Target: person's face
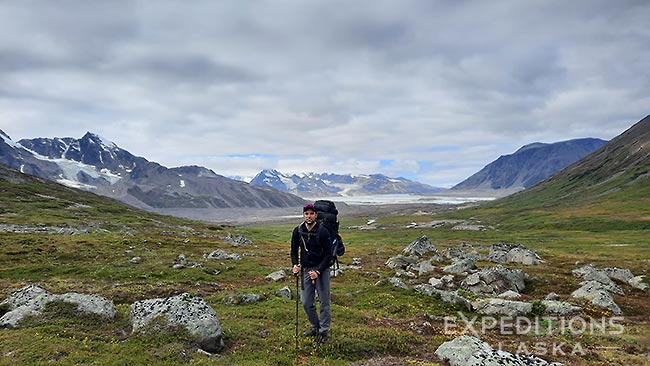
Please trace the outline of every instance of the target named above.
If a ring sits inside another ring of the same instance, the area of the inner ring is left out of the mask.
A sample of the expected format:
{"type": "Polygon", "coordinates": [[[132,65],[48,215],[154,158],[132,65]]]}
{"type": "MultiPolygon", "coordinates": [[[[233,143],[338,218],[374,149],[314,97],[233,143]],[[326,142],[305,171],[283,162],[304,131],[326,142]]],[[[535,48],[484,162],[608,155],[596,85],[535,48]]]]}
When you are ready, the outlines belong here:
{"type": "Polygon", "coordinates": [[[303,214],[304,221],[309,224],[315,222],[317,215],[315,211],[311,210],[306,210],[303,214]]]}

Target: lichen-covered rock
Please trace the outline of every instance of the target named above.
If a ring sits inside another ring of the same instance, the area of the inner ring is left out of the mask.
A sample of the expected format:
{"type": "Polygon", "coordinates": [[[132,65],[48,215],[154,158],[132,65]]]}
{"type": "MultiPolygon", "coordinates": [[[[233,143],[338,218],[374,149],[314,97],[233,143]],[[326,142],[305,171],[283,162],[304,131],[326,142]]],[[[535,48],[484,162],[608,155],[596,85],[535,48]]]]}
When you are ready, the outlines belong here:
{"type": "Polygon", "coordinates": [[[451,366],[551,366],[561,366],[561,363],[550,363],[540,358],[529,355],[513,354],[500,350],[495,350],[488,344],[475,337],[467,335],[462,335],[439,346],[435,353],[440,359],[448,361],[451,366]]]}
{"type": "Polygon", "coordinates": [[[6,327],[11,328],[16,327],[21,320],[28,316],[41,314],[45,307],[48,303],[60,301],[75,304],[79,312],[93,314],[108,318],[114,318],[117,312],[112,301],[96,295],[75,293],[57,294],[53,294],[38,286],[30,285],[17,290],[0,304],[8,307],[9,311],[0,318],[0,327],[6,327]]]}
{"type": "Polygon", "coordinates": [[[476,310],[477,313],[488,315],[498,315],[511,316],[511,317],[528,314],[532,311],[532,304],[527,302],[519,301],[515,301],[498,298],[491,298],[489,299],[483,299],[473,302],[472,305],[476,310]]]}
{"type": "Polygon", "coordinates": [[[144,300],[133,303],[130,308],[130,320],[134,332],[140,332],[146,330],[148,325],[155,319],[173,326],[182,326],[194,337],[201,349],[210,352],[217,352],[223,349],[222,331],[220,321],[216,312],[203,298],[184,293],[177,296],[166,298],[160,298],[144,300]]]}
{"type": "Polygon", "coordinates": [[[571,295],[575,298],[582,298],[590,301],[594,305],[611,310],[615,314],[619,315],[622,313],[620,308],[614,301],[611,295],[607,290],[607,287],[603,284],[597,281],[587,281],[582,283],[582,287],[574,291],[571,295]]]}
{"type": "Polygon", "coordinates": [[[460,286],[461,288],[478,294],[487,295],[497,295],[510,290],[520,293],[525,287],[524,279],[525,275],[523,271],[516,269],[512,269],[499,265],[491,267],[487,267],[480,271],[469,276],[462,281],[460,286]]]}

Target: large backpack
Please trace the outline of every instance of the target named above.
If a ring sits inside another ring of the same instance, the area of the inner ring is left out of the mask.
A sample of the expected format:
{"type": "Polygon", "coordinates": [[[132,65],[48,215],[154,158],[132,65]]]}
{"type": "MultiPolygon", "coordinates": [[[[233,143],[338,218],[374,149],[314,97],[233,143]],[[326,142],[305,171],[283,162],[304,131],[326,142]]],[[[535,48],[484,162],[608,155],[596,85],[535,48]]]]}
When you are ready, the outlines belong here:
{"type": "Polygon", "coordinates": [[[321,223],[329,231],[332,242],[332,259],[330,266],[335,264],[338,268],[338,257],[344,255],[345,251],[344,243],[339,233],[338,211],[333,201],[325,200],[318,200],[314,202],[314,207],[317,214],[317,221],[321,223]]]}

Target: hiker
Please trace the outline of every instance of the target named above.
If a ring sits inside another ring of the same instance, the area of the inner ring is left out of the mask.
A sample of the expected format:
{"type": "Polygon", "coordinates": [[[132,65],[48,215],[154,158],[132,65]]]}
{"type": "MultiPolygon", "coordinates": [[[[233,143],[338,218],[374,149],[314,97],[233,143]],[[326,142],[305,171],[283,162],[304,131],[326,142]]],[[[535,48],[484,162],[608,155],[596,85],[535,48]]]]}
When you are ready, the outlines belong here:
{"type": "Polygon", "coordinates": [[[311,329],[303,333],[304,336],[317,336],[317,344],[323,344],[327,339],[331,321],[330,298],[330,283],[331,243],[329,231],[317,221],[317,213],[313,204],[308,204],[303,207],[303,222],[293,229],[291,243],[291,256],[294,276],[302,275],[302,289],[301,298],[303,307],[311,325],[311,329]],[[318,294],[320,309],[320,317],[316,311],[315,300],[316,292],[318,294]]]}

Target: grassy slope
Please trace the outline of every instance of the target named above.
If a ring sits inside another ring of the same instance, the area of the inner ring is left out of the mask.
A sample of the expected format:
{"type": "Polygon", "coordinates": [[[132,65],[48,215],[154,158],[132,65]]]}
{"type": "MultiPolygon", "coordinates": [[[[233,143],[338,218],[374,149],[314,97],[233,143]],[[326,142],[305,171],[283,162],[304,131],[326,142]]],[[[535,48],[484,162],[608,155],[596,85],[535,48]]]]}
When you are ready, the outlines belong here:
{"type": "MultiPolygon", "coordinates": [[[[581,282],[570,274],[577,261],[629,268],[636,274],[646,274],[650,257],[650,244],[647,233],[646,183],[593,199],[552,200],[561,193],[540,192],[525,202],[499,203],[453,214],[457,217],[472,217],[498,225],[498,231],[457,231],[447,227],[406,229],[406,224],[440,219],[439,215],[380,218],[374,231],[357,229],[365,224],[365,218],[344,220],[342,233],[349,245],[343,264],[355,257],[362,258],[363,270],[348,270],[344,275],[333,280],[333,301],[334,325],[331,341],[317,352],[306,340],[300,339],[298,357],[295,353],[294,332],[295,303],[273,295],[281,286],[295,287],[292,277],[276,283],[263,278],[275,270],[288,267],[288,241],[292,225],[229,228],[149,214],[94,195],[40,181],[27,180],[17,185],[0,179],[0,215],[3,223],[91,228],[89,233],[76,235],[0,233],[0,299],[26,284],[38,283],[55,294],[72,291],[98,294],[113,299],[120,313],[114,322],[79,316],[62,304],[50,307],[45,315],[29,319],[20,329],[0,330],[0,364],[37,365],[41,364],[162,365],[284,365],[294,363],[308,365],[345,365],[388,356],[397,357],[403,364],[434,365],[432,354],[438,345],[454,335],[444,331],[441,316],[455,314],[461,309],[411,291],[396,289],[378,281],[393,274],[383,263],[421,235],[427,235],[439,249],[458,246],[462,241],[485,246],[499,241],[523,244],[537,251],[546,261],[546,265],[522,268],[532,276],[523,299],[533,301],[555,290],[564,300],[581,282]],[[227,348],[220,357],[212,358],[193,352],[189,338],[182,334],[130,335],[127,310],[132,301],[175,294],[186,291],[203,296],[221,316],[227,348]],[[236,292],[265,294],[265,301],[248,306],[225,306],[223,299],[236,292]],[[219,248],[232,252],[252,254],[241,261],[207,261],[203,255],[219,248]],[[172,261],[182,252],[190,261],[205,263],[202,268],[171,269],[172,261]],[[243,234],[255,244],[236,248],[223,239],[229,234],[243,234]],[[134,256],[143,257],[141,265],[128,262],[134,256]]],[[[483,336],[495,346],[500,342],[506,350],[515,351],[521,342],[567,342],[562,354],[547,354],[542,357],[572,365],[640,364],[647,361],[650,327],[646,316],[650,311],[648,294],[624,286],[627,296],[614,296],[625,313],[625,331],[622,335],[594,334],[539,336],[504,336],[491,331],[483,336]],[[570,355],[571,347],[579,342],[586,348],[586,354],[570,355]],[[597,349],[605,345],[616,349],[597,349]]],[[[609,314],[588,307],[586,315],[597,317],[609,314]]],[[[307,322],[300,308],[301,332],[307,322]]]]}

